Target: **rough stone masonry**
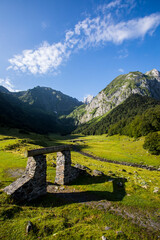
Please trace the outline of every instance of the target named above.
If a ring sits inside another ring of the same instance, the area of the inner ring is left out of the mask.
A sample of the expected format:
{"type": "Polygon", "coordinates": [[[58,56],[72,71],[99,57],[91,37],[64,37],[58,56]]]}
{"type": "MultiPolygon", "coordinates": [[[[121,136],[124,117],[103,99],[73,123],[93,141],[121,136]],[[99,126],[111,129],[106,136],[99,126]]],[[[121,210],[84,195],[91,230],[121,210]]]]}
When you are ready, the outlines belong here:
{"type": "Polygon", "coordinates": [[[3,190],[7,193],[7,194],[12,196],[15,199],[19,201],[30,201],[42,195],[46,194],[47,190],[46,175],[46,169],[47,167],[46,162],[46,158],[45,154],[53,152],[57,152],[57,159],[56,174],[55,183],[57,184],[64,185],[69,183],[78,177],[82,170],[79,169],[71,166],[71,151],[70,153],[71,146],[64,145],[62,146],[55,146],[46,148],[36,149],[28,151],[27,150],[26,156],[28,156],[28,160],[26,169],[24,175],[8,186],[3,190]]]}
{"type": "Polygon", "coordinates": [[[68,184],[69,183],[76,179],[82,170],[79,169],[71,166],[71,155],[70,151],[63,151],[61,152],[57,152],[57,157],[56,170],[56,174],[55,183],[62,185],[68,184]]]}
{"type": "Polygon", "coordinates": [[[36,155],[38,156],[30,157],[28,159],[27,166],[24,175],[8,186],[3,190],[7,193],[7,194],[12,196],[15,200],[19,201],[23,201],[25,200],[29,201],[34,199],[42,195],[46,194],[46,187],[47,189],[46,182],[46,156],[44,155],[36,155]]]}

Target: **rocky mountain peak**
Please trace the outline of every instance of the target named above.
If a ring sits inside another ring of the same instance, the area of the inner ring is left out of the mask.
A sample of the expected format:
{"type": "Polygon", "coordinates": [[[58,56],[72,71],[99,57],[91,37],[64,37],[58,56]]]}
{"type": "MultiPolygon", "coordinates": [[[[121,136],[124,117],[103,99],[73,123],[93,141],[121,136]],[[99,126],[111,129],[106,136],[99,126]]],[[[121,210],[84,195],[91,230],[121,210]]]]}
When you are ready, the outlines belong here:
{"type": "Polygon", "coordinates": [[[88,104],[92,101],[94,97],[92,95],[88,95],[86,98],[85,96],[83,102],[86,104],[88,104]]]}
{"type": "Polygon", "coordinates": [[[84,123],[89,121],[97,117],[102,116],[126,100],[130,95],[134,94],[138,94],[142,96],[148,96],[158,100],[160,99],[160,72],[156,69],[152,69],[154,70],[148,71],[145,75],[141,72],[137,71],[131,72],[127,74],[120,75],[117,77],[108,85],[102,91],[98,93],[96,97],[93,98],[89,104],[83,106],[83,110],[82,107],[78,108],[74,111],[73,112],[71,117],[75,117],[74,118],[78,124],[84,123]]]}
{"type": "Polygon", "coordinates": [[[152,69],[151,71],[147,71],[145,74],[145,75],[152,76],[157,79],[160,80],[160,72],[156,69],[152,69]]]}

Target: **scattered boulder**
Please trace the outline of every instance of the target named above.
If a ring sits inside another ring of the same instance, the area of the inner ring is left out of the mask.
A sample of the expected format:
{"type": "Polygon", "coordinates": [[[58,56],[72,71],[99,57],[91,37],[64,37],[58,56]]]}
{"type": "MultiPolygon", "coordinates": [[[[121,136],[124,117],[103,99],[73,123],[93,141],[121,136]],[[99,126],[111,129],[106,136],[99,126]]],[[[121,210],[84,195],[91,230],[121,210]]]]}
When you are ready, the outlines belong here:
{"type": "Polygon", "coordinates": [[[89,170],[91,169],[83,165],[79,164],[75,164],[74,167],[82,170],[89,170]]]}
{"type": "Polygon", "coordinates": [[[159,191],[159,187],[155,187],[153,191],[153,193],[158,193],[159,191]]]}
{"type": "Polygon", "coordinates": [[[155,168],[151,165],[149,165],[148,168],[153,169],[151,168],[155,168]]]}
{"type": "Polygon", "coordinates": [[[107,231],[113,228],[106,226],[105,229],[107,231]]]}
{"type": "Polygon", "coordinates": [[[102,240],[106,240],[108,239],[104,236],[102,236],[102,240]]]}
{"type": "Polygon", "coordinates": [[[92,173],[93,176],[100,176],[104,175],[104,173],[100,171],[96,170],[93,170],[92,173]]]}
{"type": "Polygon", "coordinates": [[[27,234],[33,229],[33,225],[31,221],[28,221],[26,228],[26,232],[27,234]]]}
{"type": "Polygon", "coordinates": [[[145,189],[149,188],[146,186],[148,185],[142,185],[141,187],[145,189]]]}

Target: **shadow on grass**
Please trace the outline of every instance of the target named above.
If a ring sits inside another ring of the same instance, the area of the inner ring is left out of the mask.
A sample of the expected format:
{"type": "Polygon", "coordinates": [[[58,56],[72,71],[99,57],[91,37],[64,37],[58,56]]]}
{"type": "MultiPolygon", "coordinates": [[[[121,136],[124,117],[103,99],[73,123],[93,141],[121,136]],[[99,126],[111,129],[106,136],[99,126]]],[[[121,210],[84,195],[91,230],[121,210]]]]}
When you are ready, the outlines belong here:
{"type": "Polygon", "coordinates": [[[112,179],[113,180],[113,178],[110,178],[112,177],[106,175],[96,176],[91,176],[89,173],[85,172],[84,172],[82,176],[80,176],[75,180],[73,181],[69,184],[67,184],[71,186],[74,185],[89,185],[99,183],[103,183],[107,182],[112,179]]]}
{"type": "MultiPolygon", "coordinates": [[[[114,202],[117,201],[122,201],[122,200],[126,194],[125,187],[125,182],[128,181],[124,178],[113,178],[112,181],[113,186],[113,190],[112,192],[106,191],[91,191],[71,192],[51,192],[27,204],[28,205],[46,207],[56,207],[74,203],[82,203],[96,201],[105,200],[114,202]]],[[[100,177],[91,177],[90,183],[89,182],[86,178],[84,178],[88,181],[87,184],[101,183],[108,181],[111,178],[107,176],[104,176],[100,177]]]]}
{"type": "Polygon", "coordinates": [[[14,128],[4,128],[0,127],[0,135],[8,136],[8,138],[4,137],[3,139],[0,139],[0,141],[12,139],[14,140],[14,139],[18,138],[22,140],[27,139],[27,143],[33,144],[36,145],[43,147],[46,147],[60,145],[59,140],[69,140],[69,145],[72,143],[84,143],[84,141],[82,140],[78,140],[79,137],[83,138],[82,137],[84,136],[79,135],[67,135],[63,136],[62,134],[55,134],[53,133],[43,134],[32,132],[30,132],[26,130],[14,128]]]}

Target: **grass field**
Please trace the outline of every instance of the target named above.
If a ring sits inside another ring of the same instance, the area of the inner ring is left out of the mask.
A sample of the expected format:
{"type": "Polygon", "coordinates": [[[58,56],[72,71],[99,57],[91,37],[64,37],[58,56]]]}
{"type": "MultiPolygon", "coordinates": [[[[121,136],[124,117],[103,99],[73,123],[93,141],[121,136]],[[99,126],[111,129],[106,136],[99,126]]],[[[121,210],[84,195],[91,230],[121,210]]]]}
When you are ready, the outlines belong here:
{"type": "Polygon", "coordinates": [[[105,135],[100,135],[102,136],[94,136],[80,137],[79,139],[83,140],[83,142],[79,144],[84,152],[87,152],[99,157],[122,162],[122,161],[131,163],[135,163],[154,166],[158,168],[159,166],[160,168],[160,156],[152,155],[146,151],[148,150],[143,149],[144,140],[144,136],[138,139],[130,138],[126,136],[121,136],[117,135],[109,137],[105,135]]]}
{"type": "MultiPolygon", "coordinates": [[[[109,239],[132,239],[137,240],[141,239],[152,240],[157,240],[160,236],[159,232],[160,202],[160,171],[150,171],[142,169],[103,162],[98,161],[82,155],[77,152],[72,151],[72,164],[78,163],[86,166],[92,170],[97,169],[105,174],[99,177],[94,177],[88,174],[79,178],[71,184],[55,190],[54,185],[51,185],[52,190],[44,196],[28,204],[18,205],[11,201],[3,191],[0,192],[0,239],[59,239],[102,239],[102,235],[109,239]],[[29,234],[26,234],[26,228],[28,220],[32,222],[33,228],[29,234]],[[116,184],[120,181],[123,182],[123,187],[119,188],[116,184]]],[[[70,143],[71,139],[83,140],[84,142],[78,142],[83,151],[86,151],[98,156],[119,161],[140,162],[158,167],[160,158],[149,154],[142,148],[143,138],[136,140],[126,137],[112,136],[114,137],[98,136],[88,137],[76,136],[62,137],[54,135],[46,136],[31,134],[20,134],[18,130],[11,132],[9,136],[6,131],[0,135],[0,186],[3,188],[8,185],[21,175],[26,166],[27,160],[23,154],[26,149],[30,149],[66,143],[70,143]]],[[[53,184],[56,172],[52,163],[56,163],[56,154],[47,154],[47,181],[53,184]]]]}

